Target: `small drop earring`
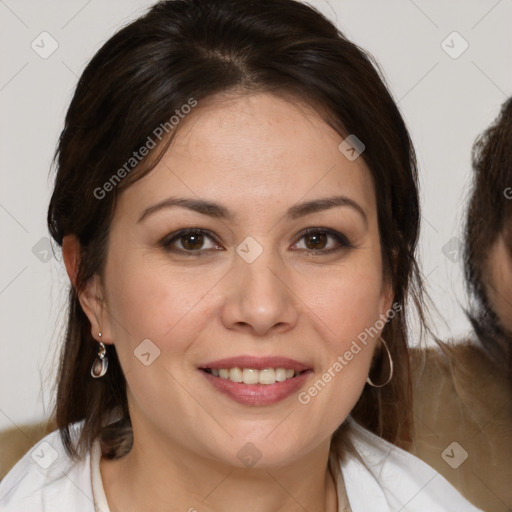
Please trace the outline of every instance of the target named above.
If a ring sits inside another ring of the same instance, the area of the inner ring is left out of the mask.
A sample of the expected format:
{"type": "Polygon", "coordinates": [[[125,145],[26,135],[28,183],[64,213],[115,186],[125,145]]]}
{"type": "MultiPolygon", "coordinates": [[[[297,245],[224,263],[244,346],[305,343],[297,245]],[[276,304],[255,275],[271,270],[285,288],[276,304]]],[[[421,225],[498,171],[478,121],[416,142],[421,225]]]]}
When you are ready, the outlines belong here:
{"type": "Polygon", "coordinates": [[[106,373],[108,368],[108,358],[106,355],[106,348],[101,339],[102,335],[100,331],[98,334],[100,339],[99,344],[98,353],[91,367],[91,376],[96,379],[103,377],[106,373]]]}

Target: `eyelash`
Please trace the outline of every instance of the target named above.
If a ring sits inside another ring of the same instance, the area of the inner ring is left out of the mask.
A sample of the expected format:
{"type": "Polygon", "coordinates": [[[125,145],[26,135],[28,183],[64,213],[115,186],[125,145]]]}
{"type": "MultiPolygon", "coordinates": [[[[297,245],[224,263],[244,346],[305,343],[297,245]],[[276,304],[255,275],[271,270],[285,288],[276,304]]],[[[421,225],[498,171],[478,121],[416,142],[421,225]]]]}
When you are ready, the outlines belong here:
{"type": "MultiPolygon", "coordinates": [[[[207,230],[199,228],[186,228],[173,233],[165,237],[160,243],[163,248],[167,251],[181,254],[192,257],[204,256],[206,252],[212,249],[200,250],[188,250],[173,248],[172,244],[187,235],[196,234],[205,235],[214,242],[217,243],[212,233],[207,230]]],[[[329,228],[308,228],[302,232],[296,243],[309,235],[321,233],[333,238],[338,243],[337,247],[329,249],[312,250],[304,249],[294,249],[304,251],[309,255],[318,256],[334,253],[346,249],[350,249],[354,247],[345,235],[329,228]]]]}

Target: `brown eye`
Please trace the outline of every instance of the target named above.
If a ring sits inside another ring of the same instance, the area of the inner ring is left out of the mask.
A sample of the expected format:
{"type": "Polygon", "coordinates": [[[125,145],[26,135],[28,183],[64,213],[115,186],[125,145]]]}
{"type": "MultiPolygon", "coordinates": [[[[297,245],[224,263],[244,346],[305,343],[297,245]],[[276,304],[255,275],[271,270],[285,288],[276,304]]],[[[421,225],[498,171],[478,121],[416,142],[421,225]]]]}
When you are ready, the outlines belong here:
{"type": "Polygon", "coordinates": [[[173,233],[160,242],[163,248],[169,252],[179,253],[192,256],[198,256],[211,250],[217,249],[218,247],[212,235],[208,234],[205,230],[199,229],[191,229],[189,228],[173,233]]]}
{"type": "Polygon", "coordinates": [[[192,234],[180,235],[179,239],[183,248],[189,250],[200,250],[204,242],[204,236],[200,233],[190,233],[192,234]]]}
{"type": "Polygon", "coordinates": [[[325,248],[325,246],[328,240],[328,236],[322,232],[316,232],[318,233],[309,234],[305,236],[306,244],[307,249],[313,250],[317,250],[325,248]]]}
{"type": "Polygon", "coordinates": [[[310,228],[303,233],[296,244],[297,247],[293,250],[302,250],[312,255],[323,255],[346,249],[354,248],[353,246],[345,235],[333,230],[325,228],[310,228]],[[299,246],[303,244],[303,248],[299,246]]]}

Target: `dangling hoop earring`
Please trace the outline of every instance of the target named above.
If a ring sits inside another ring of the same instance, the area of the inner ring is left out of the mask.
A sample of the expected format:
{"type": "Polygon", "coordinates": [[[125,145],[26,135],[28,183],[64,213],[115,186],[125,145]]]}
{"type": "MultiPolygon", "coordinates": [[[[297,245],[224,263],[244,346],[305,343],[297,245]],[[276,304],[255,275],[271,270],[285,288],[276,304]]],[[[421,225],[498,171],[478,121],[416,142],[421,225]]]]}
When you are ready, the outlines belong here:
{"type": "Polygon", "coordinates": [[[393,374],[393,362],[390,351],[384,339],[382,337],[380,338],[386,350],[388,356],[390,368],[390,373],[388,379],[383,384],[377,385],[372,382],[369,375],[367,378],[367,383],[371,386],[376,388],[380,388],[385,386],[386,385],[391,381],[393,374]]]}
{"type": "Polygon", "coordinates": [[[108,358],[106,355],[106,348],[101,339],[102,335],[100,331],[98,334],[100,339],[97,357],[95,359],[91,367],[91,376],[96,379],[102,377],[106,374],[108,367],[108,358]]]}

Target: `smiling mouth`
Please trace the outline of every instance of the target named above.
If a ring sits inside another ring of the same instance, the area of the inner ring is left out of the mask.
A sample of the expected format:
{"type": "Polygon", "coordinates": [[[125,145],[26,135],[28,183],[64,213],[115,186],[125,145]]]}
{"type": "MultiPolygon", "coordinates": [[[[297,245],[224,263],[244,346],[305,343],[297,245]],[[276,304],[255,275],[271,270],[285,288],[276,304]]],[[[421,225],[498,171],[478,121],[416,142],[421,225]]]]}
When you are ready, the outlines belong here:
{"type": "Polygon", "coordinates": [[[201,370],[215,377],[237,383],[252,385],[258,384],[265,385],[269,385],[281,382],[295,378],[304,373],[311,371],[311,370],[296,371],[292,369],[279,367],[280,368],[272,368],[258,369],[233,367],[235,368],[223,368],[219,369],[201,368],[201,370]]]}

